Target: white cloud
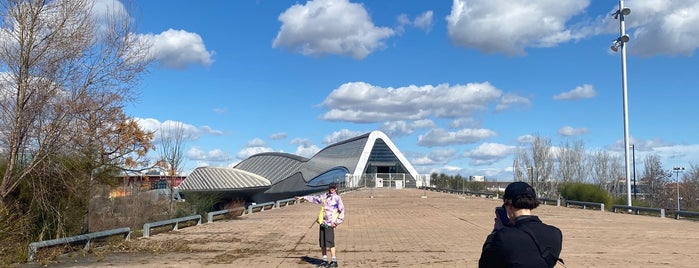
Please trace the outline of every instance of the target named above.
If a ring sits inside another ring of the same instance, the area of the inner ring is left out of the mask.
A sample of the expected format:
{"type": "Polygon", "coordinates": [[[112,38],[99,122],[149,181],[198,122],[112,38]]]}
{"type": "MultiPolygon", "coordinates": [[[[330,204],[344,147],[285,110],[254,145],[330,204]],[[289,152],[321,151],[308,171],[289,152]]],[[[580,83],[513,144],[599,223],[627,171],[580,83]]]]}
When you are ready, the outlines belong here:
{"type": "Polygon", "coordinates": [[[535,136],[528,134],[526,135],[524,135],[517,137],[517,141],[520,143],[524,143],[524,144],[528,143],[532,143],[535,139],[535,136]]]}
{"type": "Polygon", "coordinates": [[[258,138],[254,138],[246,143],[246,147],[262,147],[266,146],[266,144],[262,139],[258,138]]]}
{"type": "Polygon", "coordinates": [[[450,15],[446,18],[448,25],[448,34],[455,44],[465,47],[474,48],[487,53],[494,53],[498,52],[510,55],[525,55],[524,47],[552,47],[558,44],[583,37],[566,28],[566,24],[571,18],[584,12],[589,4],[589,0],[574,0],[562,1],[540,0],[519,1],[501,0],[454,0],[450,15]]]}
{"type": "Polygon", "coordinates": [[[385,133],[389,136],[394,137],[399,137],[408,135],[413,133],[417,129],[431,128],[437,125],[431,120],[427,119],[423,119],[410,122],[402,121],[394,121],[386,122],[381,126],[380,130],[385,133]]]}
{"type": "Polygon", "coordinates": [[[411,162],[414,165],[425,165],[446,164],[455,157],[457,153],[455,149],[451,148],[447,149],[441,149],[435,150],[426,155],[419,156],[412,159],[411,162]]]}
{"type": "Polygon", "coordinates": [[[205,151],[197,147],[191,147],[186,154],[187,158],[197,161],[201,161],[202,163],[206,162],[207,166],[209,161],[220,162],[226,161],[230,161],[231,155],[219,149],[209,150],[211,151],[205,151]]]}
{"type": "Polygon", "coordinates": [[[529,99],[512,93],[508,93],[503,96],[500,100],[500,101],[496,106],[495,110],[499,112],[502,111],[506,110],[512,107],[513,106],[521,106],[527,108],[531,107],[531,103],[529,99]]]}
{"type": "Polygon", "coordinates": [[[558,94],[553,96],[553,100],[569,100],[586,99],[596,97],[597,93],[592,85],[586,84],[577,87],[569,91],[558,94]]]}
{"type": "Polygon", "coordinates": [[[150,132],[154,132],[154,143],[159,143],[163,134],[166,137],[173,137],[181,126],[183,132],[182,132],[184,140],[196,140],[205,134],[216,135],[216,136],[225,134],[222,131],[213,129],[208,126],[204,126],[198,127],[178,121],[168,120],[161,123],[159,120],[152,118],[134,118],[142,130],[150,132]],[[168,133],[160,133],[164,131],[168,133]]]}
{"type": "Polygon", "coordinates": [[[474,127],[478,125],[478,122],[472,118],[458,118],[460,119],[456,119],[451,122],[450,121],[449,127],[454,129],[459,128],[474,127]]]}
{"type": "Polygon", "coordinates": [[[273,152],[274,150],[266,145],[266,144],[263,140],[258,138],[255,138],[247,142],[246,146],[239,151],[236,155],[237,158],[243,160],[248,158],[253,155],[261,153],[269,152],[273,152]]]}
{"type": "Polygon", "coordinates": [[[306,139],[296,138],[289,143],[293,144],[298,146],[297,147],[295,153],[297,155],[309,158],[316,154],[316,153],[320,151],[320,148],[312,143],[310,140],[306,139]]]}
{"type": "Polygon", "coordinates": [[[463,144],[474,143],[484,139],[498,135],[493,131],[488,129],[464,129],[453,132],[448,132],[442,129],[437,128],[429,131],[425,134],[418,137],[418,145],[430,147],[437,146],[444,146],[458,144],[463,144]]]}
{"type": "Polygon", "coordinates": [[[198,34],[189,32],[182,30],[176,30],[170,29],[159,34],[143,34],[138,36],[142,41],[152,44],[151,53],[152,58],[167,68],[182,69],[190,65],[197,64],[207,66],[212,64],[212,59],[214,52],[208,52],[202,39],[198,34]]]}
{"type": "Polygon", "coordinates": [[[273,47],[287,47],[301,54],[318,56],[327,54],[348,55],[356,59],[363,59],[376,50],[385,47],[384,40],[394,35],[394,30],[384,27],[376,27],[372,21],[363,5],[355,3],[351,3],[347,0],[309,0],[305,5],[295,4],[283,12],[278,18],[282,25],[273,43],[273,47]]]}
{"type": "Polygon", "coordinates": [[[287,138],[287,133],[281,132],[270,135],[269,139],[270,138],[272,140],[279,140],[287,138]]]}
{"type": "Polygon", "coordinates": [[[564,136],[576,136],[585,134],[589,132],[587,128],[574,128],[569,126],[565,126],[558,129],[558,134],[564,136]]]}
{"type": "Polygon", "coordinates": [[[424,12],[418,16],[417,16],[413,22],[413,25],[418,28],[422,29],[428,32],[430,31],[433,25],[433,11],[429,10],[424,12]]]}
{"type": "MultiPolygon", "coordinates": [[[[626,18],[627,33],[631,36],[627,52],[644,56],[667,55],[680,55],[691,56],[699,46],[699,1],[673,0],[637,0],[625,4],[633,10],[626,18]]],[[[618,20],[614,20],[611,16],[605,19],[609,33],[618,33],[618,20]]]]}
{"type": "Polygon", "coordinates": [[[511,155],[517,147],[502,144],[492,143],[483,143],[476,148],[463,154],[471,159],[470,164],[475,166],[484,165],[489,165],[494,163],[511,155]]]}
{"type": "Polygon", "coordinates": [[[321,105],[329,110],[321,118],[330,121],[344,121],[360,123],[371,123],[375,122],[424,119],[430,116],[446,118],[467,117],[478,111],[486,110],[489,104],[493,104],[500,100],[502,92],[487,82],[451,86],[447,84],[418,86],[413,85],[399,88],[384,88],[361,82],[345,83],[331,92],[321,105]]]}
{"type": "Polygon", "coordinates": [[[325,137],[323,141],[323,144],[329,145],[338,142],[346,140],[350,138],[356,137],[360,135],[365,134],[364,133],[356,131],[351,131],[346,129],[342,129],[342,130],[334,132],[331,134],[325,137]]]}
{"type": "Polygon", "coordinates": [[[210,126],[205,125],[200,127],[199,126],[199,130],[204,133],[213,135],[218,136],[224,135],[224,132],[222,131],[211,128],[210,126]]]}

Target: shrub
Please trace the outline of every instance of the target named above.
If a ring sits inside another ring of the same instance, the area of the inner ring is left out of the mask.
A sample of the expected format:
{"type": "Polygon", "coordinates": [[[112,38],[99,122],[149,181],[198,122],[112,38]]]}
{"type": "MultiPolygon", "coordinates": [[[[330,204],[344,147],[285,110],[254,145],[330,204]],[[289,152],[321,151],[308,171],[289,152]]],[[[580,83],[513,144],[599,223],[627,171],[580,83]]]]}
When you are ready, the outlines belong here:
{"type": "MultiPolygon", "coordinates": [[[[648,201],[647,200],[637,199],[632,199],[632,206],[643,207],[652,207],[648,201]]],[[[617,205],[627,205],[627,200],[626,196],[622,196],[624,197],[619,197],[615,199],[614,200],[614,204],[617,205]]]]}
{"type": "Polygon", "coordinates": [[[601,203],[605,204],[605,207],[610,207],[612,203],[612,198],[610,194],[599,186],[591,184],[579,183],[566,183],[562,188],[560,192],[562,197],[568,200],[573,200],[577,201],[590,202],[601,203]]]}
{"type": "Polygon", "coordinates": [[[30,220],[29,216],[16,212],[15,206],[0,202],[0,241],[3,241],[0,244],[0,268],[11,263],[24,262],[28,256],[27,251],[28,242],[30,234],[28,228],[30,220]]]}

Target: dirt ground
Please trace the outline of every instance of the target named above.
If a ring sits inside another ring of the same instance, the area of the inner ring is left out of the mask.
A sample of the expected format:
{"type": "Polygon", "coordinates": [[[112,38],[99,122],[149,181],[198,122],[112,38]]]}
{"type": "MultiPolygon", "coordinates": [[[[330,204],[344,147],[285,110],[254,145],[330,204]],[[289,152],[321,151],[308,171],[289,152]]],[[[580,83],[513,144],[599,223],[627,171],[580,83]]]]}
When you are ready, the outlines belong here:
{"type": "MultiPolygon", "coordinates": [[[[346,221],[336,229],[338,260],[341,267],[477,267],[482,244],[493,225],[493,208],[501,204],[500,200],[463,196],[412,189],[365,189],[346,193],[342,197],[347,208],[346,221]]],[[[155,268],[178,267],[312,267],[320,256],[317,244],[317,225],[313,224],[318,206],[311,203],[302,203],[246,215],[238,219],[218,221],[153,235],[149,238],[134,239],[134,243],[171,246],[155,250],[132,252],[119,252],[96,249],[90,254],[67,254],[47,267],[150,267],[155,268]]],[[[596,210],[543,205],[534,211],[544,222],[559,227],[564,235],[562,257],[568,267],[698,267],[699,253],[699,222],[652,216],[604,212],[596,210]]],[[[37,262],[20,267],[41,267],[37,262]]]]}

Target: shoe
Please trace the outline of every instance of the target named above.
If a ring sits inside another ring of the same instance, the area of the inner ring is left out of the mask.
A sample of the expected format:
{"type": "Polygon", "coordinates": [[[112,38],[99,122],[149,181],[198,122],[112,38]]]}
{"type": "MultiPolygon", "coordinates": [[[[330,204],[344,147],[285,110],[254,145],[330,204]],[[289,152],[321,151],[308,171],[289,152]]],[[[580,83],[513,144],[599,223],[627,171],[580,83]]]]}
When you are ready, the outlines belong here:
{"type": "Polygon", "coordinates": [[[329,262],[325,261],[322,261],[315,266],[317,267],[328,267],[329,262]]]}
{"type": "Polygon", "coordinates": [[[328,264],[326,267],[338,267],[338,263],[335,261],[333,261],[329,263],[328,264]]]}

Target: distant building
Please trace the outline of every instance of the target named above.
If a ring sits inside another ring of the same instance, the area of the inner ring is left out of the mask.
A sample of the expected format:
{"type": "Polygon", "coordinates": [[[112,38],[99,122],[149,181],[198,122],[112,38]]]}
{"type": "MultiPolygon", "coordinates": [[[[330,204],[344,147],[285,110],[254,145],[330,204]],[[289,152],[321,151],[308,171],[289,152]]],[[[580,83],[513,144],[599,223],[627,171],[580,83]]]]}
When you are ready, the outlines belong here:
{"type": "Polygon", "coordinates": [[[182,181],[186,178],[186,176],[180,175],[174,177],[162,175],[158,173],[151,173],[128,175],[124,175],[117,177],[120,181],[119,186],[110,192],[109,197],[120,197],[133,195],[134,193],[138,192],[161,189],[168,189],[179,186],[182,181]]]}
{"type": "Polygon", "coordinates": [[[380,181],[382,185],[386,182],[402,187],[415,187],[424,182],[414,168],[393,143],[383,132],[375,131],[327,146],[310,158],[286,153],[269,152],[254,155],[242,161],[234,167],[199,167],[192,171],[189,175],[177,188],[186,200],[187,193],[208,193],[221,195],[225,199],[244,199],[259,203],[283,199],[326,190],[328,184],[335,183],[340,186],[355,187],[364,186],[368,183],[375,184],[380,181]],[[377,174],[385,174],[385,178],[377,179],[377,174]]]}
{"type": "Polygon", "coordinates": [[[484,182],[485,180],[485,176],[470,176],[469,179],[471,181],[480,182],[484,182]]]}

